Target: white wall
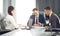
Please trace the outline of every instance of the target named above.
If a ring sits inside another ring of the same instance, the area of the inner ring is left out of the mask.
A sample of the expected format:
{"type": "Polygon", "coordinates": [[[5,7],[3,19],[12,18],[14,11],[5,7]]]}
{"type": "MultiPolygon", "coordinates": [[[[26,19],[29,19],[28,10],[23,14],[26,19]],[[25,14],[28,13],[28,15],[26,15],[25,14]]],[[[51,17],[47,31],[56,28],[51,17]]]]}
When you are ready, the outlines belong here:
{"type": "Polygon", "coordinates": [[[3,0],[0,0],[0,13],[3,13],[3,0]]]}
{"type": "Polygon", "coordinates": [[[8,8],[10,5],[15,7],[15,0],[3,0],[3,4],[2,4],[3,6],[3,10],[5,17],[8,13],[8,8]]]}
{"type": "Polygon", "coordinates": [[[10,6],[10,0],[3,0],[3,12],[5,16],[9,13],[7,13],[8,11],[8,6],[10,6]]]}
{"type": "Polygon", "coordinates": [[[36,7],[36,0],[16,0],[16,4],[15,2],[16,8],[16,18],[17,24],[21,24],[26,25],[29,18],[32,13],[32,9],[36,7]]]}

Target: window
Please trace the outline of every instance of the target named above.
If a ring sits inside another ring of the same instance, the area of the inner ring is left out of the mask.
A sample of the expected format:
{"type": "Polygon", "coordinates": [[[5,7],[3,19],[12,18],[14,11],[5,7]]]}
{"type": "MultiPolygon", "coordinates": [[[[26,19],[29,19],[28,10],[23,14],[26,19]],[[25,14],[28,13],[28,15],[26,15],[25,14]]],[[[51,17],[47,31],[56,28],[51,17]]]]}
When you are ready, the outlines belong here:
{"type": "Polygon", "coordinates": [[[26,25],[30,16],[32,13],[32,9],[36,7],[36,1],[34,0],[16,0],[16,4],[15,2],[16,8],[15,7],[16,11],[16,18],[17,24],[22,24],[26,25]]]}

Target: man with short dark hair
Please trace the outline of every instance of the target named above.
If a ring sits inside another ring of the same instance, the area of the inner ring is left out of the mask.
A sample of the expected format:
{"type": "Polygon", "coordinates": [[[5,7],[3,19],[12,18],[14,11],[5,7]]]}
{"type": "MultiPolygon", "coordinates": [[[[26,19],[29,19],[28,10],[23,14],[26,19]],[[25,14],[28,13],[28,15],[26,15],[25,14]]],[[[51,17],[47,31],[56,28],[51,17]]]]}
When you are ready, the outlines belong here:
{"type": "Polygon", "coordinates": [[[35,8],[31,11],[33,11],[33,14],[31,15],[29,20],[27,24],[29,27],[34,26],[39,26],[39,27],[43,25],[44,24],[45,24],[44,18],[43,15],[39,14],[39,10],[36,8],[35,8]]]}
{"type": "MultiPolygon", "coordinates": [[[[54,13],[53,12],[51,8],[50,7],[46,7],[45,9],[44,7],[44,14],[45,12],[44,16],[46,23],[47,24],[51,25],[52,28],[58,28],[60,26],[59,23],[59,17],[54,13]]],[[[47,28],[48,25],[46,25],[46,29],[48,29],[48,26],[47,28]]]]}

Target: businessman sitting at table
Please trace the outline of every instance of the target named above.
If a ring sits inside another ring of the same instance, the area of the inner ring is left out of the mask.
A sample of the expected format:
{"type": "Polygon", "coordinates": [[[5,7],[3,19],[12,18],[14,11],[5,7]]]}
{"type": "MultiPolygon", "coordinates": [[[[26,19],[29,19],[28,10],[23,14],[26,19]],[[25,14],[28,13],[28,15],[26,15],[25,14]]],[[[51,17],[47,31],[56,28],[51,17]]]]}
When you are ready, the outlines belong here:
{"type": "Polygon", "coordinates": [[[34,26],[39,26],[40,27],[45,24],[44,16],[41,14],[40,14],[38,9],[36,8],[35,8],[31,11],[33,11],[33,14],[31,15],[27,24],[27,26],[31,27],[34,26]]]}
{"type": "Polygon", "coordinates": [[[44,19],[45,19],[47,25],[45,27],[46,27],[46,29],[48,29],[48,27],[50,25],[51,28],[59,28],[60,24],[59,24],[59,17],[55,13],[53,13],[52,9],[49,7],[44,8],[44,12],[45,14],[44,14],[44,19]],[[48,24],[50,24],[48,25],[48,24]]]}

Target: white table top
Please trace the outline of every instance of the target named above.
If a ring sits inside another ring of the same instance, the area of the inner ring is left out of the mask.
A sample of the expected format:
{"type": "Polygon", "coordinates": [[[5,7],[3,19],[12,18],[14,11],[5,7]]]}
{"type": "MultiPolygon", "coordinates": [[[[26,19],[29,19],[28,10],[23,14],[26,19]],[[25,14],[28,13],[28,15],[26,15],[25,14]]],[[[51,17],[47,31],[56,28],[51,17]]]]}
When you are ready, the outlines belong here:
{"type": "Polygon", "coordinates": [[[39,29],[35,29],[27,30],[20,30],[22,29],[15,30],[5,34],[1,35],[0,36],[51,36],[51,32],[45,32],[43,28],[37,28],[39,29]]]}

